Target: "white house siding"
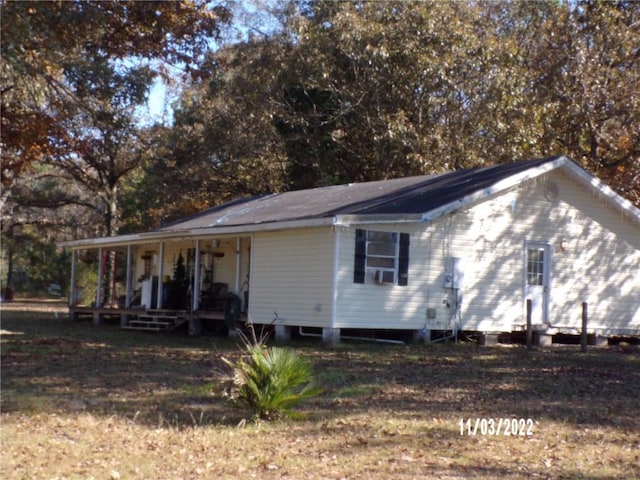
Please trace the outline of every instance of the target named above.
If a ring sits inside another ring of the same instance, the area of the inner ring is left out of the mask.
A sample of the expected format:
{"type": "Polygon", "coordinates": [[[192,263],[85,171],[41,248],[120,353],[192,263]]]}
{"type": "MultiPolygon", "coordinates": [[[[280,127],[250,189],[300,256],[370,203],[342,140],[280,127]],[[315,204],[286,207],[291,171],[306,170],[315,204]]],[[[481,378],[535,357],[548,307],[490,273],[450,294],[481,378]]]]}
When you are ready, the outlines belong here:
{"type": "Polygon", "coordinates": [[[640,225],[625,218],[588,190],[563,174],[557,171],[474,206],[424,225],[362,225],[357,228],[404,232],[411,234],[408,286],[365,284],[353,283],[355,227],[341,228],[336,315],[336,327],[349,328],[448,329],[455,323],[464,330],[502,332],[522,328],[525,323],[525,241],[548,242],[553,252],[549,315],[551,326],[569,332],[580,327],[582,302],[589,302],[589,328],[623,332],[640,331],[640,225]],[[459,304],[454,290],[443,287],[445,267],[448,256],[462,258],[464,276],[459,304]],[[544,194],[545,181],[553,181],[558,187],[558,199],[547,199],[544,194]],[[428,318],[428,308],[435,312],[435,318],[428,318]]]}
{"type": "Polygon", "coordinates": [[[563,175],[557,174],[551,178],[560,186],[560,200],[550,219],[542,223],[554,243],[555,248],[552,291],[551,320],[553,326],[579,328],[581,323],[581,303],[588,302],[589,328],[606,330],[612,333],[640,333],[640,224],[634,223],[611,208],[603,201],[563,175]]]}
{"type": "Polygon", "coordinates": [[[400,329],[415,330],[425,328],[442,330],[451,328],[456,321],[457,311],[453,290],[443,287],[447,257],[460,256],[462,247],[469,249],[473,242],[465,241],[462,236],[456,238],[455,217],[449,217],[430,224],[360,225],[357,228],[410,233],[408,285],[404,286],[385,284],[380,285],[370,282],[359,284],[353,282],[355,233],[355,227],[345,228],[341,230],[337,299],[337,312],[336,327],[345,328],[400,329]],[[428,318],[429,309],[436,315],[428,318]]]}
{"type": "Polygon", "coordinates": [[[430,266],[429,250],[425,246],[428,242],[429,235],[421,232],[424,226],[408,225],[357,225],[359,229],[400,232],[410,233],[410,252],[408,286],[402,286],[387,284],[378,284],[368,281],[363,284],[353,282],[354,272],[355,227],[340,227],[338,231],[340,236],[339,267],[337,274],[337,287],[336,328],[389,329],[420,329],[425,325],[426,311],[429,296],[425,285],[435,280],[437,273],[430,266]]]}
{"type": "Polygon", "coordinates": [[[466,267],[461,308],[461,329],[500,332],[523,327],[525,322],[525,241],[548,242],[552,251],[549,321],[551,326],[567,332],[581,328],[581,302],[589,302],[589,329],[618,329],[637,330],[640,326],[640,225],[626,219],[593,194],[560,172],[554,172],[545,178],[532,181],[511,192],[506,193],[463,212],[453,215],[451,219],[451,250],[455,256],[461,256],[466,267]],[[553,181],[558,187],[558,198],[550,200],[544,196],[545,181],[553,181]]]}
{"type": "Polygon", "coordinates": [[[333,263],[334,237],[332,229],[328,228],[305,228],[271,232],[258,232],[254,234],[252,243],[251,284],[250,288],[249,311],[251,321],[255,323],[269,324],[273,321],[276,311],[279,318],[279,324],[299,326],[327,327],[331,325],[334,261],[333,263]]]}

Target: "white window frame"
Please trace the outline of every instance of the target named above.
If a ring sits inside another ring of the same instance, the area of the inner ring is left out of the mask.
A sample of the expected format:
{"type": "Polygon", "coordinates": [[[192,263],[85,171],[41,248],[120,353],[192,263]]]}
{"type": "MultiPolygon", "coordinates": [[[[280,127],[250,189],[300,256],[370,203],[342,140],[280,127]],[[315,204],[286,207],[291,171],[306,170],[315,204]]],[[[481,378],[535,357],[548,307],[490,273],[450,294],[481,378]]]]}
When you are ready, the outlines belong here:
{"type": "Polygon", "coordinates": [[[399,257],[400,243],[399,238],[400,236],[398,232],[383,231],[377,230],[366,230],[365,270],[368,277],[379,283],[389,283],[398,284],[398,279],[399,257]],[[377,252],[371,252],[373,245],[385,245],[389,246],[393,245],[393,254],[385,254],[377,252]],[[370,238],[376,235],[389,235],[394,240],[391,242],[385,242],[370,238]],[[369,262],[372,260],[379,260],[384,261],[385,259],[393,261],[393,266],[373,265],[369,263],[382,263],[380,262],[369,262]],[[382,278],[377,277],[379,271],[382,278]]]}

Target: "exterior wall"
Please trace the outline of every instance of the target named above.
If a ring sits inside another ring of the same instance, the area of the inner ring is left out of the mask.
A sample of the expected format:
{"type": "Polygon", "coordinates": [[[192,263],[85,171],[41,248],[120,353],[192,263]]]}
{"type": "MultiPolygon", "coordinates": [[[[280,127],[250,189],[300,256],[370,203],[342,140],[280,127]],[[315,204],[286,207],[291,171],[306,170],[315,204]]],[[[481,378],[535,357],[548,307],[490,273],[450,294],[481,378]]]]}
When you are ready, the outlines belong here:
{"type": "Polygon", "coordinates": [[[523,327],[525,322],[525,241],[535,241],[549,243],[552,253],[549,317],[550,326],[568,332],[581,327],[581,302],[589,302],[589,329],[640,329],[640,225],[625,219],[601,200],[557,170],[545,178],[529,183],[514,191],[474,207],[453,220],[453,250],[460,253],[466,264],[462,308],[462,329],[489,331],[507,331],[523,327]],[[558,188],[557,198],[545,198],[545,181],[553,182],[558,188]]]}
{"type": "Polygon", "coordinates": [[[425,278],[429,278],[429,251],[421,245],[419,240],[421,236],[420,227],[413,225],[357,225],[361,229],[410,233],[408,285],[402,286],[391,284],[377,284],[368,281],[363,284],[354,282],[355,227],[341,227],[337,229],[340,236],[339,243],[339,268],[337,274],[337,287],[336,328],[389,329],[421,329],[425,323],[428,294],[425,284],[425,278]]]}
{"type": "Polygon", "coordinates": [[[276,311],[280,320],[278,324],[301,326],[326,327],[331,325],[334,258],[334,234],[331,228],[304,228],[292,230],[271,232],[258,232],[254,234],[252,245],[251,284],[250,289],[249,314],[252,322],[262,324],[270,324],[274,319],[276,311]]]}
{"type": "Polygon", "coordinates": [[[581,302],[587,302],[589,307],[589,328],[605,329],[615,333],[623,329],[631,329],[640,334],[640,225],[623,218],[620,214],[564,176],[558,174],[553,178],[559,186],[560,200],[549,219],[540,218],[539,226],[550,237],[555,249],[553,275],[553,283],[551,289],[551,317],[553,326],[564,327],[581,327],[581,302]]]}
{"type": "Polygon", "coordinates": [[[589,302],[589,330],[606,330],[610,333],[640,332],[640,225],[631,222],[583,187],[556,170],[548,175],[469,208],[424,225],[363,225],[358,228],[407,232],[411,234],[408,286],[359,284],[353,282],[355,228],[340,228],[336,328],[447,329],[457,323],[460,329],[493,332],[517,330],[525,326],[525,242],[541,242],[549,244],[552,253],[549,319],[550,326],[566,332],[577,331],[581,325],[581,302],[589,302]],[[464,276],[460,291],[443,287],[448,256],[461,258],[464,276]],[[557,197],[545,196],[545,184],[549,180],[557,186],[557,197]]]}

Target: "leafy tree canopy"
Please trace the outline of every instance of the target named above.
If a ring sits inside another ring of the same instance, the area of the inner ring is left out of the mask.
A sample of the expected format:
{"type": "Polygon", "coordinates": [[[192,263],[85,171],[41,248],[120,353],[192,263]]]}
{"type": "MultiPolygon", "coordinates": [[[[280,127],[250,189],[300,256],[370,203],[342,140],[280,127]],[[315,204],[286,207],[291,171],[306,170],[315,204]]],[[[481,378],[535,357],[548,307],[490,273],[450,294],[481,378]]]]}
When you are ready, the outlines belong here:
{"type": "Polygon", "coordinates": [[[235,195],[435,172],[563,153],[605,180],[634,202],[640,205],[640,118],[638,62],[640,58],[640,4],[599,2],[332,2],[280,2],[276,15],[282,27],[268,35],[258,35],[212,53],[207,61],[211,75],[190,85],[176,106],[176,123],[163,142],[164,154],[152,165],[158,182],[171,165],[200,173],[197,181],[187,173],[184,179],[190,192],[200,192],[198,206],[219,202],[235,195]]]}
{"type": "MultiPolygon", "coordinates": [[[[2,127],[1,131],[3,206],[17,189],[24,190],[34,186],[39,190],[43,184],[32,177],[57,178],[59,192],[68,190],[59,186],[69,183],[81,186],[81,191],[69,196],[66,203],[84,206],[91,204],[103,217],[107,233],[115,233],[117,229],[114,207],[117,186],[126,175],[139,164],[144,147],[138,127],[136,109],[146,101],[152,80],[157,75],[166,75],[171,65],[195,78],[202,73],[199,68],[206,53],[230,14],[225,7],[201,0],[178,2],[92,1],[54,2],[28,2],[6,1],[2,3],[1,47],[2,51],[2,127]],[[32,168],[36,162],[47,167],[32,168]]],[[[42,191],[30,197],[43,198],[42,191]]]]}

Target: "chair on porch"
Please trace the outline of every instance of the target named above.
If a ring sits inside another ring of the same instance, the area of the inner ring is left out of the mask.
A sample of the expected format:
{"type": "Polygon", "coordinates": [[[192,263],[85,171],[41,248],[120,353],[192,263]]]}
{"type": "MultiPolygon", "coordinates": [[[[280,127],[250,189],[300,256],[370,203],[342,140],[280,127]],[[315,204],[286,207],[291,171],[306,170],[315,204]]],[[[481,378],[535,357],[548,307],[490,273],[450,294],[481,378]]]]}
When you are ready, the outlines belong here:
{"type": "Polygon", "coordinates": [[[200,309],[207,310],[224,311],[227,300],[228,286],[226,283],[214,282],[209,285],[209,287],[201,292],[200,299],[200,309]]]}

